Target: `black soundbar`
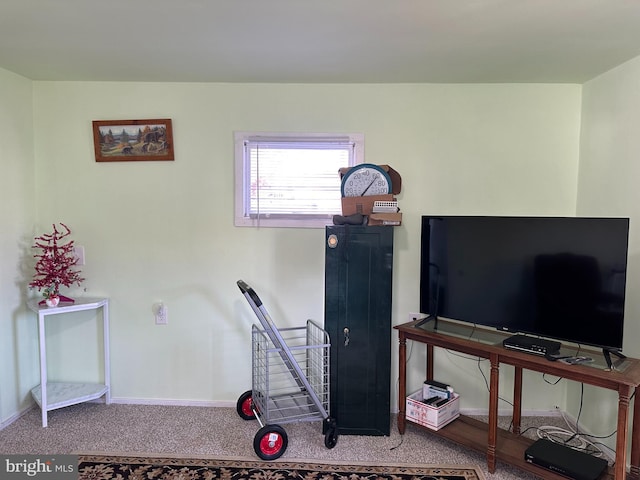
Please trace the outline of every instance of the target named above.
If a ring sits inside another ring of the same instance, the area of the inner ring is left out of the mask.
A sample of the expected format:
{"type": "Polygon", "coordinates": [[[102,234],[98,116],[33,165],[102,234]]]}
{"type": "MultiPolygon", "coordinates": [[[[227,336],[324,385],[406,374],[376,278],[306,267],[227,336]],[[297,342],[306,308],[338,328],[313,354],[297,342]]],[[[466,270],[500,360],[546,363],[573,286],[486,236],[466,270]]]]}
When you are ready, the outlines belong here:
{"type": "Polygon", "coordinates": [[[531,353],[543,356],[550,355],[558,353],[561,347],[561,343],[560,342],[523,335],[518,334],[503,340],[503,346],[508,349],[522,351],[527,353],[531,353]]]}
{"type": "Polygon", "coordinates": [[[544,439],[540,439],[525,450],[525,461],[539,466],[576,480],[596,480],[602,473],[607,466],[607,461],[601,458],[596,457],[561,444],[544,439]]]}

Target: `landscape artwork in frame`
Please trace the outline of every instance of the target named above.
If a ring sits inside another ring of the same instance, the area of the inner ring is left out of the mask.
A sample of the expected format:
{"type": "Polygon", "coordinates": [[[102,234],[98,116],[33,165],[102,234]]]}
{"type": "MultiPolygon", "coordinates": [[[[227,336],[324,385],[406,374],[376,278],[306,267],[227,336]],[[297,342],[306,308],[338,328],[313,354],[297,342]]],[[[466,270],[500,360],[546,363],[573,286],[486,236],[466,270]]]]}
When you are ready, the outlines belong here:
{"type": "Polygon", "coordinates": [[[174,160],[172,124],[170,119],[148,119],[146,120],[127,120],[93,121],[93,129],[95,156],[97,162],[134,161],[170,161],[174,160]]]}

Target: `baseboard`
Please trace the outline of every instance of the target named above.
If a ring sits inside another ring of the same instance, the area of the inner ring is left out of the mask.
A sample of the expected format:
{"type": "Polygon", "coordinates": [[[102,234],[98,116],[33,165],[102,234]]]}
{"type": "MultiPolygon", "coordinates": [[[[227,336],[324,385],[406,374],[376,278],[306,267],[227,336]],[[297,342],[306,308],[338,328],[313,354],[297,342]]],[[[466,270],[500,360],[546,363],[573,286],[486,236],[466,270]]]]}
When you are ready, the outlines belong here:
{"type": "Polygon", "coordinates": [[[121,404],[144,405],[175,406],[215,407],[236,407],[236,401],[205,401],[193,400],[171,399],[145,398],[117,397],[111,397],[111,403],[121,404]]]}
{"type": "Polygon", "coordinates": [[[0,431],[7,427],[19,419],[26,414],[32,409],[37,407],[35,402],[30,405],[17,412],[10,416],[6,419],[0,422],[0,431]]]}
{"type": "MultiPolygon", "coordinates": [[[[553,409],[551,410],[522,410],[522,417],[530,416],[551,417],[561,416],[561,412],[557,409],[553,409]]],[[[488,409],[480,409],[468,408],[466,409],[461,409],[460,413],[467,416],[488,416],[488,409]]],[[[513,416],[513,413],[512,409],[501,409],[498,413],[499,416],[513,416]]],[[[397,409],[391,412],[394,415],[398,413],[397,409]]]]}
{"type": "MultiPolygon", "coordinates": [[[[550,410],[522,410],[521,416],[524,417],[554,417],[561,416],[561,412],[557,409],[550,410]]],[[[488,409],[477,409],[469,408],[467,409],[461,409],[460,413],[467,416],[488,416],[488,409]]],[[[500,416],[513,416],[513,409],[499,409],[498,414],[500,416]]]]}

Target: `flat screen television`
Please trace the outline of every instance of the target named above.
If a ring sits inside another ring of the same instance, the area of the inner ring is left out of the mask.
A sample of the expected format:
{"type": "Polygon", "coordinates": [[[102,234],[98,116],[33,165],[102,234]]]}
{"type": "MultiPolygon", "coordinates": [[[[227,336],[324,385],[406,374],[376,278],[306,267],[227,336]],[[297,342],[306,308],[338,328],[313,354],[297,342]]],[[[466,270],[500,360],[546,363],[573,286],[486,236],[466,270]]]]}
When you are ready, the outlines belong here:
{"type": "Polygon", "coordinates": [[[629,218],[536,217],[477,216],[422,216],[421,240],[420,311],[436,319],[440,317],[463,321],[516,333],[527,334],[604,348],[605,356],[610,352],[622,355],[629,218]]]}

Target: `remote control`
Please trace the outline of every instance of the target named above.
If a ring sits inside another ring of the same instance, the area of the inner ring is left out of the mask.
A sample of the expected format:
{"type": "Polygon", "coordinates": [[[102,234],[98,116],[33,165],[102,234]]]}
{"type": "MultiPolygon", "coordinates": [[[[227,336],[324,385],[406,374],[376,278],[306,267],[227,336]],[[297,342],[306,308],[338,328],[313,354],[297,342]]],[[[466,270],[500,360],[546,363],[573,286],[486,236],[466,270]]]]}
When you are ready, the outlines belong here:
{"type": "Polygon", "coordinates": [[[570,365],[574,365],[579,364],[592,362],[594,360],[590,357],[582,356],[576,356],[574,357],[569,357],[559,360],[562,362],[570,365]]]}
{"type": "Polygon", "coordinates": [[[430,404],[443,397],[435,396],[433,396],[429,398],[424,400],[424,403],[429,404],[430,404]]]}
{"type": "Polygon", "coordinates": [[[445,398],[442,399],[434,403],[436,404],[433,404],[437,407],[439,407],[449,402],[449,399],[445,398]]]}

